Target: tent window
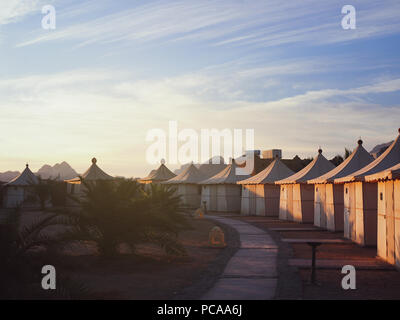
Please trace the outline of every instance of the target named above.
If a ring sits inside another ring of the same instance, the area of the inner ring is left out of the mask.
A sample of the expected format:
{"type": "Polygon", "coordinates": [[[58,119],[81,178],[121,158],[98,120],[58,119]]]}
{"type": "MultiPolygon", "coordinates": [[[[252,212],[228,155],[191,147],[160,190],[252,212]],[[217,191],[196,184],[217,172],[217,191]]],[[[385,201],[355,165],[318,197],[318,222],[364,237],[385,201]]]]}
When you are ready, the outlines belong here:
{"type": "Polygon", "coordinates": [[[381,191],[380,195],[380,199],[382,202],[383,198],[383,193],[381,191]]]}
{"type": "Polygon", "coordinates": [[[317,193],[318,191],[318,186],[316,189],[317,193]]]}
{"type": "Polygon", "coordinates": [[[346,194],[348,194],[348,188],[345,189],[346,194]]]}
{"type": "Polygon", "coordinates": [[[282,187],[282,191],[284,191],[284,187],[282,187]]]}

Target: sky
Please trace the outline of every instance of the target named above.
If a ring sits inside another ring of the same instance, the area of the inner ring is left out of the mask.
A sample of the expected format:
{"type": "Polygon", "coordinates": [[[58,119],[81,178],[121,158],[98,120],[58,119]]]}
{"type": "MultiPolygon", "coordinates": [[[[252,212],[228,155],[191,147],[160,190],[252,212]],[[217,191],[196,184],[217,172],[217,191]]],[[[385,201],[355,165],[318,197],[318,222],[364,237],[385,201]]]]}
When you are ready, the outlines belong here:
{"type": "MultiPolygon", "coordinates": [[[[66,161],[81,174],[88,168],[92,157],[98,158],[98,165],[110,174],[131,177],[144,176],[157,165],[146,162],[146,151],[151,143],[145,139],[149,130],[159,128],[167,131],[169,121],[177,121],[179,129],[254,129],[256,149],[282,148],[284,158],[315,156],[320,145],[327,159],[343,153],[345,147],[353,149],[360,136],[369,151],[377,144],[394,140],[400,125],[400,1],[378,1],[362,0],[336,1],[304,0],[300,1],[244,0],[163,0],[159,1],[127,0],[0,0],[0,172],[23,169],[27,161],[34,171],[44,165],[66,161]],[[56,28],[52,30],[42,28],[42,8],[50,4],[56,9],[56,28]],[[356,10],[356,29],[342,29],[343,5],[352,5],[356,10]]],[[[177,168],[180,164],[170,164],[170,168],[177,168]]]]}

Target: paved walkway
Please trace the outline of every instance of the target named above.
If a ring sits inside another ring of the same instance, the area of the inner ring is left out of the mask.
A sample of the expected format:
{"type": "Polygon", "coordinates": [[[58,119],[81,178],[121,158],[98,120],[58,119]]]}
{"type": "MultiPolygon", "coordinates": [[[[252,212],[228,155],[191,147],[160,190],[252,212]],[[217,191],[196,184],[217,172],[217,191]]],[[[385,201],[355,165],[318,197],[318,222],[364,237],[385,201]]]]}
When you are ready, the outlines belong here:
{"type": "Polygon", "coordinates": [[[265,300],[274,298],[277,284],[277,261],[278,247],[270,236],[263,230],[241,221],[215,216],[206,216],[229,226],[237,230],[240,235],[241,246],[236,253],[229,261],[221,277],[215,284],[203,297],[203,299],[212,300],[265,300]]]}

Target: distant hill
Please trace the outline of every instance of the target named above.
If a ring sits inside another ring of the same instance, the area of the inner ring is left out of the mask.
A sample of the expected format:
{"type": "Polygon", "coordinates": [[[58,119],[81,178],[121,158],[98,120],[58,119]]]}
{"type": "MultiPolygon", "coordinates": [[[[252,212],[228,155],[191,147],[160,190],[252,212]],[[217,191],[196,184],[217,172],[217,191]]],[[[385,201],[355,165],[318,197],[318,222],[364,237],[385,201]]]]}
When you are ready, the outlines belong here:
{"type": "Polygon", "coordinates": [[[17,171],[6,171],[8,172],[0,173],[0,181],[3,182],[8,182],[15,178],[16,177],[21,173],[17,171]]]}
{"type": "Polygon", "coordinates": [[[380,144],[374,147],[370,152],[370,153],[375,159],[381,155],[393,142],[392,140],[391,142],[385,143],[380,144]]]}
{"type": "Polygon", "coordinates": [[[42,166],[35,174],[39,176],[44,179],[49,179],[49,178],[53,179],[62,180],[70,179],[74,178],[78,176],[77,172],[66,162],[64,161],[65,162],[55,164],[53,167],[47,164],[42,166]]]}

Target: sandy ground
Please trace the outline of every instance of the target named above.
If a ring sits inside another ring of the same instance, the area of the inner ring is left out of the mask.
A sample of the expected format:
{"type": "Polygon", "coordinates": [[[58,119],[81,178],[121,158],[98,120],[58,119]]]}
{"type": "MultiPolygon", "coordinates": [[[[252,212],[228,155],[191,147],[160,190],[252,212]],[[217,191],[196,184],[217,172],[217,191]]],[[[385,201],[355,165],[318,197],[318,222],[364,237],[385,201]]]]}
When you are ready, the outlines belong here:
{"type": "MultiPolygon", "coordinates": [[[[217,249],[208,247],[208,232],[215,224],[206,220],[192,220],[193,230],[182,233],[179,238],[187,251],[187,257],[170,257],[158,248],[151,245],[144,245],[139,248],[138,256],[124,255],[110,259],[105,259],[91,256],[73,257],[61,267],[68,274],[74,274],[74,277],[84,283],[93,293],[93,298],[106,299],[165,299],[186,298],[182,293],[183,289],[196,285],[197,281],[204,281],[205,272],[222,253],[225,249],[217,249]]],[[[203,292],[197,292],[199,296],[203,292]]]]}
{"type": "MultiPolygon", "coordinates": [[[[179,257],[168,256],[158,247],[151,245],[142,245],[138,247],[137,255],[124,254],[111,258],[100,257],[96,255],[92,245],[75,245],[64,251],[63,255],[50,258],[46,263],[54,265],[57,271],[57,276],[71,278],[84,286],[89,292],[88,299],[196,299],[202,296],[214,283],[223,271],[226,264],[237,249],[239,241],[239,236],[235,231],[227,226],[221,225],[225,233],[228,247],[224,248],[212,248],[208,246],[209,231],[218,223],[205,219],[197,219],[189,218],[193,229],[181,233],[179,238],[187,251],[187,256],[179,257]]],[[[40,214],[37,210],[24,212],[23,221],[28,224],[40,214]]],[[[58,231],[53,228],[52,232],[58,231]]]]}

